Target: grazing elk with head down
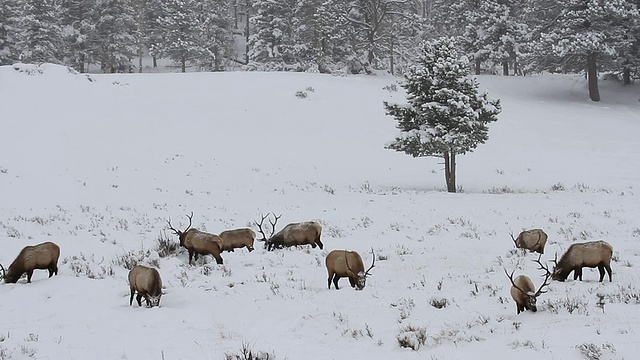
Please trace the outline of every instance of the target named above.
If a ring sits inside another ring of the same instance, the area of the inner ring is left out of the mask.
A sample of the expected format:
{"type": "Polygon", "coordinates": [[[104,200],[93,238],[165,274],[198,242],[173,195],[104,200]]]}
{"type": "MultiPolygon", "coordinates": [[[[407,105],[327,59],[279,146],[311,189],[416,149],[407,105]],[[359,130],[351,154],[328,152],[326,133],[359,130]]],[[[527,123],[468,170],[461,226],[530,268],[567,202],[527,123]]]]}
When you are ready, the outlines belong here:
{"type": "Polygon", "coordinates": [[[565,281],[571,272],[574,271],[574,280],[578,279],[582,282],[582,267],[598,268],[600,275],[599,283],[603,281],[605,274],[605,269],[609,276],[610,282],[612,281],[612,272],[610,265],[613,252],[613,247],[605,241],[600,240],[588,242],[572,244],[562,256],[558,262],[556,253],[556,265],[553,271],[552,280],[565,281]]]}
{"type": "Polygon", "coordinates": [[[536,261],[540,265],[540,269],[545,270],[545,278],[542,285],[536,291],[534,284],[528,276],[524,275],[519,275],[514,281],[513,276],[514,270],[510,275],[505,268],[505,272],[512,284],[510,291],[512,297],[516,304],[518,314],[523,311],[528,310],[535,312],[537,311],[537,297],[547,291],[542,289],[550,284],[548,281],[551,275],[547,267],[542,264],[539,257],[536,261]]]}
{"type": "Polygon", "coordinates": [[[137,295],[136,299],[139,306],[142,306],[141,300],[144,296],[147,307],[159,306],[160,301],[162,294],[162,282],[159,273],[156,269],[140,265],[137,265],[130,271],[128,276],[131,294],[130,297],[130,307],[133,302],[134,295],[137,291],[137,295]]]}
{"type": "Polygon", "coordinates": [[[261,223],[255,222],[263,238],[258,241],[264,241],[268,251],[278,248],[310,244],[314,249],[317,245],[321,249],[323,249],[323,244],[320,239],[322,230],[322,226],[318,223],[314,221],[303,222],[299,223],[291,223],[287,225],[281,230],[274,235],[275,230],[275,226],[278,220],[283,215],[277,216],[274,213],[275,221],[270,221],[272,228],[270,236],[266,235],[262,228],[263,222],[269,216],[269,213],[262,217],[261,223]]]}
{"type": "Polygon", "coordinates": [[[548,236],[543,230],[539,229],[532,229],[530,230],[522,231],[517,238],[513,238],[513,233],[510,234],[513,241],[514,241],[516,248],[521,248],[525,249],[542,254],[544,254],[544,250],[547,240],[548,236]]]}
{"type": "Polygon", "coordinates": [[[375,266],[375,255],[372,248],[373,259],[371,266],[365,272],[363,261],[360,255],[356,251],[338,250],[332,250],[327,256],[325,261],[328,273],[328,288],[330,289],[332,280],[336,290],[339,290],[338,281],[341,277],[347,277],[352,287],[358,290],[364,289],[366,282],[366,277],[372,275],[368,272],[375,266]]]}
{"type": "Polygon", "coordinates": [[[22,249],[16,258],[11,264],[3,276],[6,283],[16,283],[23,274],[27,273],[27,283],[30,283],[34,269],[48,269],[50,278],[58,273],[58,267],[57,265],[60,252],[59,246],[52,242],[45,242],[32,246],[27,246],[22,249]]]}
{"type": "Polygon", "coordinates": [[[223,243],[222,250],[224,251],[233,252],[237,248],[241,248],[246,247],[248,250],[250,252],[254,250],[254,246],[253,246],[256,235],[255,231],[246,227],[241,229],[227,230],[221,232],[219,235],[222,239],[223,243]]]}
{"type": "Polygon", "coordinates": [[[180,231],[173,228],[170,222],[170,218],[167,222],[170,230],[174,232],[179,237],[180,245],[186,248],[189,254],[189,264],[192,264],[192,258],[198,259],[198,255],[212,255],[216,260],[216,264],[223,264],[223,260],[220,255],[221,249],[223,246],[223,241],[221,237],[217,235],[204,232],[191,228],[193,213],[191,215],[187,215],[190,223],[184,231],[180,231]]]}

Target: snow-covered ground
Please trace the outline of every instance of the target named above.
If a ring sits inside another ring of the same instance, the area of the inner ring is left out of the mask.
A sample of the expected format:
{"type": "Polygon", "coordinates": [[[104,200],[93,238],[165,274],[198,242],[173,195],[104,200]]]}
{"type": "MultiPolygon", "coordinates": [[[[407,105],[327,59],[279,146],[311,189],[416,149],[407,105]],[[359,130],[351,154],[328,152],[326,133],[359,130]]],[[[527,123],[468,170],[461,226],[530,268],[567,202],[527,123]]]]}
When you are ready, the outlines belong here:
{"type": "Polygon", "coordinates": [[[615,359],[635,359],[640,351],[640,187],[640,87],[601,81],[602,102],[589,102],[584,78],[579,76],[479,77],[481,87],[502,101],[503,113],[491,127],[489,142],[458,160],[458,194],[447,194],[438,158],[417,158],[383,148],[396,134],[394,119],[385,116],[382,101],[403,102],[402,90],[391,76],[333,76],[295,73],[222,73],[79,75],[54,65],[36,66],[0,67],[0,261],[6,268],[24,246],[52,240],[61,246],[60,274],[48,280],[46,271],[36,270],[32,283],[0,284],[0,359],[244,359],[242,348],[272,359],[615,359]],[[277,226],[313,219],[322,223],[325,249],[297,248],[268,252],[258,243],[254,252],[223,253],[224,266],[207,257],[190,267],[185,249],[163,258],[155,251],[169,220],[183,230],[192,211],[194,227],[216,233],[225,229],[251,226],[265,212],[283,214],[277,226]],[[529,275],[538,287],[542,279],[533,254],[515,250],[509,234],[540,227],[549,234],[545,263],[576,241],[604,239],[614,246],[613,282],[599,283],[597,269],[584,269],[584,281],[551,282],[548,293],[539,296],[539,311],[517,314],[504,268],[529,275]],[[369,267],[374,250],[376,262],[364,291],[354,291],[343,278],[340,291],[328,290],[324,258],[331,249],[357,250],[369,267]],[[165,287],[160,308],[130,307],[126,264],[133,261],[158,267],[165,287]]]}

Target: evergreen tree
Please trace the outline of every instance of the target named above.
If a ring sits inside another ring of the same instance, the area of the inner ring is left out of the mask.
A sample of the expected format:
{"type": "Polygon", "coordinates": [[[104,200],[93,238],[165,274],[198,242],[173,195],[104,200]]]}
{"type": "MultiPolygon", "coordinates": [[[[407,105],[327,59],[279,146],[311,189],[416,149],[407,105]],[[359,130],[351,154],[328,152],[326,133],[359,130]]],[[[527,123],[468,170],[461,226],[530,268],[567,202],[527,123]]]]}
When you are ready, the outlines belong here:
{"type": "Polygon", "coordinates": [[[250,62],[254,62],[266,64],[273,69],[278,70],[300,70],[296,65],[296,55],[293,51],[295,45],[293,39],[293,24],[297,10],[297,0],[284,0],[280,1],[264,0],[256,0],[253,4],[254,15],[250,19],[250,23],[254,29],[248,40],[249,50],[248,54],[250,62]]]}
{"type": "Polygon", "coordinates": [[[59,23],[61,14],[60,7],[52,0],[27,0],[23,9],[23,16],[19,18],[17,28],[21,30],[17,35],[17,43],[20,53],[20,61],[27,63],[42,63],[46,62],[57,63],[62,63],[60,50],[63,46],[62,31],[59,23]]]}
{"type": "Polygon", "coordinates": [[[225,57],[230,58],[234,49],[234,41],[232,29],[234,24],[229,11],[228,2],[225,0],[204,0],[197,6],[198,20],[196,35],[200,49],[196,54],[195,63],[200,67],[208,70],[219,71],[224,70],[222,63],[225,57]]]}
{"type": "Polygon", "coordinates": [[[533,61],[538,70],[559,71],[580,71],[586,68],[589,87],[589,96],[592,101],[600,101],[598,86],[597,73],[599,69],[599,64],[613,63],[612,59],[621,53],[622,49],[629,48],[632,41],[627,35],[624,25],[639,16],[638,11],[629,0],[570,0],[557,4],[542,13],[549,18],[538,28],[538,38],[535,44],[533,61]],[[548,14],[549,9],[554,9],[555,13],[548,14]]]}
{"type": "Polygon", "coordinates": [[[20,30],[18,22],[22,16],[22,11],[24,8],[24,0],[2,0],[0,3],[0,65],[12,64],[18,61],[18,56],[20,52],[18,48],[18,44],[20,30]]]}
{"type": "Polygon", "coordinates": [[[95,63],[94,54],[98,52],[98,47],[96,29],[95,25],[96,19],[96,0],[65,0],[61,2],[62,12],[62,23],[64,47],[65,52],[64,57],[64,63],[72,67],[82,73],[86,72],[85,66],[90,64],[95,63]]]}
{"type": "Polygon", "coordinates": [[[135,27],[135,20],[133,16],[134,12],[129,0],[104,0],[98,3],[97,10],[97,20],[96,25],[98,48],[97,58],[100,62],[102,71],[106,73],[120,72],[129,71],[131,64],[131,60],[137,51],[135,39],[133,35],[135,27]]]}
{"type": "Polygon", "coordinates": [[[195,24],[198,24],[198,19],[193,0],[167,0],[162,7],[162,13],[158,19],[158,23],[165,33],[161,42],[156,44],[153,48],[153,53],[159,56],[166,56],[173,60],[176,64],[180,65],[181,72],[186,72],[186,67],[197,57],[200,50],[198,43],[197,35],[192,30],[195,24]]]}
{"type": "Polygon", "coordinates": [[[469,77],[466,58],[458,55],[453,38],[441,38],[424,44],[416,65],[405,75],[405,81],[402,86],[406,91],[408,104],[403,105],[384,103],[387,114],[393,116],[397,122],[400,133],[395,140],[386,145],[386,148],[404,152],[414,157],[430,156],[443,157],[445,164],[445,179],[448,192],[456,192],[456,156],[470,152],[488,139],[488,124],[496,120],[501,110],[499,100],[489,100],[486,93],[479,93],[477,80],[469,77]]]}

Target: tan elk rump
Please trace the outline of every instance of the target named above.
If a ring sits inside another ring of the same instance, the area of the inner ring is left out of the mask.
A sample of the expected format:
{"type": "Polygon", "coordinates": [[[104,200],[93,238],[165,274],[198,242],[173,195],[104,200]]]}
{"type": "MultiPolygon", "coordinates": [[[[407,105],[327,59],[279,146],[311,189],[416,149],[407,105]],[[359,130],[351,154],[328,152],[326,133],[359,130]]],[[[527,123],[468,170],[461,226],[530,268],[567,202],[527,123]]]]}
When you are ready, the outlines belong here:
{"type": "Polygon", "coordinates": [[[133,302],[134,295],[137,291],[136,299],[139,306],[142,306],[141,300],[144,296],[147,307],[159,306],[160,301],[162,294],[162,282],[159,273],[156,269],[140,265],[138,265],[131,269],[128,276],[131,294],[130,297],[130,307],[133,302]]]}
{"type": "Polygon", "coordinates": [[[216,264],[223,264],[223,260],[220,254],[224,242],[220,236],[200,231],[196,229],[190,229],[192,222],[193,212],[191,215],[187,215],[190,223],[184,231],[177,230],[173,228],[169,220],[167,221],[170,229],[179,237],[180,245],[187,249],[189,256],[189,264],[192,264],[192,259],[198,260],[198,255],[212,255],[216,260],[216,264]]]}
{"type": "Polygon", "coordinates": [[[540,229],[532,229],[530,230],[522,231],[517,238],[513,238],[513,234],[510,234],[513,241],[514,241],[516,248],[521,248],[525,249],[542,254],[544,254],[544,250],[548,237],[544,231],[540,229]]]}
{"type": "Polygon", "coordinates": [[[263,238],[258,241],[264,241],[268,251],[278,248],[288,247],[302,245],[311,245],[313,249],[317,246],[323,250],[323,244],[320,239],[322,231],[322,227],[318,222],[312,221],[296,223],[291,223],[287,225],[281,230],[274,235],[276,223],[281,216],[274,215],[275,221],[270,221],[272,228],[270,236],[266,235],[262,227],[264,220],[269,216],[269,213],[262,217],[261,223],[255,222],[263,238]]]}
{"type": "Polygon", "coordinates": [[[58,266],[57,266],[60,250],[59,246],[52,242],[45,242],[37,245],[24,247],[9,267],[3,277],[6,283],[16,283],[25,272],[27,275],[27,282],[30,284],[34,269],[47,269],[49,272],[49,278],[58,273],[58,266]]]}
{"type": "Polygon", "coordinates": [[[582,267],[598,268],[600,275],[599,283],[603,281],[605,274],[605,269],[608,274],[611,283],[612,280],[612,272],[610,264],[613,253],[613,247],[603,240],[580,243],[573,243],[556,263],[553,273],[552,280],[565,281],[571,272],[574,271],[574,280],[578,279],[582,282],[582,267]]]}
{"type": "Polygon", "coordinates": [[[251,229],[247,228],[242,228],[240,229],[228,230],[222,231],[219,235],[223,242],[222,249],[224,251],[233,252],[237,248],[241,248],[246,247],[248,250],[250,252],[254,250],[254,242],[256,235],[255,231],[251,229]]]}
{"type": "Polygon", "coordinates": [[[357,290],[362,290],[366,284],[366,277],[372,275],[368,272],[375,266],[375,256],[372,249],[373,258],[372,263],[368,270],[365,271],[363,261],[360,255],[356,251],[338,250],[332,250],[327,256],[325,260],[328,273],[328,287],[330,290],[332,281],[336,289],[339,291],[338,280],[343,277],[348,277],[351,286],[357,290]]]}

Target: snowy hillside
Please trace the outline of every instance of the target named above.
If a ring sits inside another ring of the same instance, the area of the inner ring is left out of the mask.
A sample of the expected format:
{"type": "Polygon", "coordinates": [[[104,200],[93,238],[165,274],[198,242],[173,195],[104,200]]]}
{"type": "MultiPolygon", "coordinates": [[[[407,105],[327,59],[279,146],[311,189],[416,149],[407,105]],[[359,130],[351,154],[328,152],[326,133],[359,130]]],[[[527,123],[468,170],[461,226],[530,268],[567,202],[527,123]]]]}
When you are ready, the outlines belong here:
{"type": "Polygon", "coordinates": [[[439,158],[412,158],[383,148],[396,134],[394,120],[383,113],[382,101],[403,102],[404,96],[395,78],[383,75],[342,77],[295,73],[223,73],[80,75],[55,65],[0,67],[0,122],[4,139],[0,143],[0,262],[6,268],[24,246],[51,240],[61,246],[59,275],[48,279],[46,271],[36,270],[32,283],[0,284],[0,359],[243,359],[242,348],[270,359],[516,359],[634,359],[639,352],[640,316],[640,168],[640,88],[603,80],[600,104],[588,101],[585,79],[579,76],[479,77],[481,87],[503,103],[501,118],[490,126],[489,141],[458,160],[458,194],[446,194],[439,158]],[[161,236],[177,244],[177,237],[166,230],[168,218],[176,228],[185,229],[192,211],[195,228],[212,232],[248,226],[268,211],[283,215],[276,226],[313,219],[323,224],[324,249],[296,248],[267,252],[259,242],[251,254],[244,249],[222,254],[224,265],[217,265],[209,255],[191,267],[184,249],[162,258],[157,250],[161,236]],[[550,235],[543,261],[548,262],[574,242],[603,239],[614,245],[613,282],[598,283],[597,269],[584,269],[583,281],[554,282],[538,302],[539,311],[517,314],[504,268],[529,275],[538,287],[542,279],[533,254],[515,250],[509,234],[540,227],[550,235]],[[376,262],[364,291],[356,291],[342,278],[340,291],[328,290],[324,257],[333,249],[357,250],[368,267],[375,252],[376,262]],[[165,287],[160,308],[130,307],[126,265],[134,262],[158,267],[165,287]]]}

